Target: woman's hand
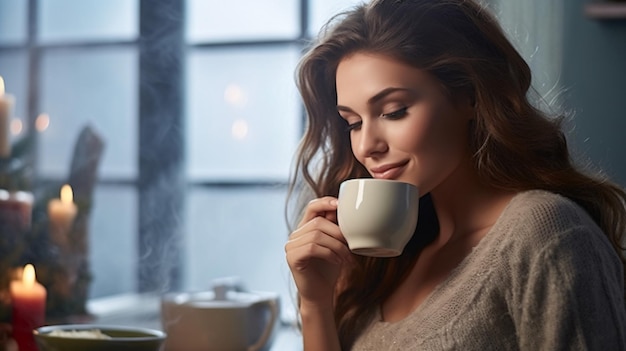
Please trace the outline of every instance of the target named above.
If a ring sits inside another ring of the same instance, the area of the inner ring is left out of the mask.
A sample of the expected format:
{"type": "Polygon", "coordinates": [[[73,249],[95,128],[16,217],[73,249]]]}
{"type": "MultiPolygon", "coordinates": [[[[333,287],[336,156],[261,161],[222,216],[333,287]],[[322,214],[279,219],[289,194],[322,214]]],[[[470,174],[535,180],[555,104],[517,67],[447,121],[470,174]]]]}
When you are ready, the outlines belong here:
{"type": "Polygon", "coordinates": [[[351,260],[351,253],[343,236],[336,222],[337,199],[333,197],[323,197],[311,201],[306,208],[303,218],[295,231],[290,236],[285,248],[287,261],[289,265],[301,298],[301,302],[315,305],[332,304],[335,287],[343,265],[351,260]]]}

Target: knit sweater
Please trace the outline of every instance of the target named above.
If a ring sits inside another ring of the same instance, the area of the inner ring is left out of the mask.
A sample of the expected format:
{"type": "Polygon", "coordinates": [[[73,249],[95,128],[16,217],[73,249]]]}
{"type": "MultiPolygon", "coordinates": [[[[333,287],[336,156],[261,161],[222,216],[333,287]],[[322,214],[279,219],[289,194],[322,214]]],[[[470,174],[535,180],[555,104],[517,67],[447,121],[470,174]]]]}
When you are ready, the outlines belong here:
{"type": "Polygon", "coordinates": [[[626,308],[624,300],[623,267],[607,237],[583,209],[569,199],[548,192],[536,190],[520,193],[513,198],[490,230],[471,252],[429,296],[422,304],[404,319],[393,323],[382,321],[379,306],[368,326],[361,332],[352,349],[377,351],[390,350],[461,350],[465,351],[514,350],[626,350],[626,308]]]}

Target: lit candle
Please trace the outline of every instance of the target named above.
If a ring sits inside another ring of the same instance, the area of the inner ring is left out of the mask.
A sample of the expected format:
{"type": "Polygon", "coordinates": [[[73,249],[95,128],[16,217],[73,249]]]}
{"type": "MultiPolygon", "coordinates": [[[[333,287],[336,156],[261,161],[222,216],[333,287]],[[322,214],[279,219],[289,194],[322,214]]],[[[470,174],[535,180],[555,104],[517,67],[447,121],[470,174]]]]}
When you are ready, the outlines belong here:
{"type": "Polygon", "coordinates": [[[33,329],[37,328],[44,325],[45,319],[46,290],[41,284],[36,281],[34,266],[28,263],[24,268],[21,280],[15,280],[10,283],[10,292],[12,303],[12,316],[13,336],[17,343],[20,351],[38,351],[33,335],[33,329]]]}
{"type": "Polygon", "coordinates": [[[14,103],[14,97],[11,95],[5,93],[5,87],[3,78],[0,75],[0,158],[5,158],[9,157],[11,153],[10,132],[11,114],[14,103]]]}
{"type": "Polygon", "coordinates": [[[50,234],[53,241],[61,246],[67,242],[67,234],[71,228],[77,212],[77,208],[73,201],[73,193],[71,188],[67,183],[61,188],[60,195],[60,199],[52,199],[48,204],[48,213],[50,234]]]}

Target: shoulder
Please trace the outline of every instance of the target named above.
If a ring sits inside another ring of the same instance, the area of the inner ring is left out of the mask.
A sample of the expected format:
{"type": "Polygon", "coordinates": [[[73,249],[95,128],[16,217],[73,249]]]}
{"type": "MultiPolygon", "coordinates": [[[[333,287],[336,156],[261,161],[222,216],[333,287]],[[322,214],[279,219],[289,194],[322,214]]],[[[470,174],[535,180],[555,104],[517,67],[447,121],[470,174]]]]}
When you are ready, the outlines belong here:
{"type": "Polygon", "coordinates": [[[541,190],[531,190],[520,193],[513,198],[505,211],[515,215],[524,217],[527,220],[531,220],[530,224],[540,225],[544,225],[554,229],[576,225],[591,225],[595,226],[595,223],[583,208],[572,200],[561,195],[541,190]]]}
{"type": "Polygon", "coordinates": [[[606,335],[607,340],[624,340],[624,327],[626,323],[626,312],[624,305],[623,265],[617,253],[607,237],[582,207],[566,197],[543,191],[528,191],[517,195],[501,216],[502,229],[497,234],[497,255],[502,263],[500,271],[509,283],[503,286],[513,318],[520,327],[520,341],[526,346],[540,341],[546,347],[534,347],[534,349],[571,349],[573,345],[586,345],[601,332],[606,335]],[[560,325],[559,329],[550,330],[549,325],[560,325]],[[548,342],[555,342],[555,346],[548,347],[548,342]]]}
{"type": "Polygon", "coordinates": [[[492,247],[507,268],[513,271],[529,273],[529,270],[534,270],[539,274],[545,270],[556,269],[573,272],[588,271],[593,274],[602,271],[616,279],[621,279],[623,266],[621,260],[607,236],[583,208],[570,199],[560,195],[540,190],[531,190],[516,195],[504,211],[492,230],[492,247]]]}
{"type": "MultiPolygon", "coordinates": [[[[570,199],[563,196],[545,191],[534,190],[521,193],[513,198],[496,225],[498,229],[493,233],[500,257],[506,257],[507,266],[517,273],[521,272],[525,280],[534,275],[534,279],[549,280],[558,276],[561,282],[571,275],[576,275],[578,279],[591,275],[602,275],[606,279],[614,281],[616,286],[623,286],[621,282],[623,265],[617,253],[607,236],[583,208],[570,199]]],[[[517,283],[525,285],[523,280],[517,283]]]]}
{"type": "Polygon", "coordinates": [[[550,243],[554,243],[568,236],[577,236],[581,235],[597,240],[606,241],[610,248],[610,243],[601,229],[583,208],[571,199],[557,194],[541,190],[533,190],[520,193],[513,198],[502,214],[495,226],[500,233],[505,233],[506,237],[500,238],[504,240],[511,240],[517,243],[520,242],[543,247],[550,243]]]}

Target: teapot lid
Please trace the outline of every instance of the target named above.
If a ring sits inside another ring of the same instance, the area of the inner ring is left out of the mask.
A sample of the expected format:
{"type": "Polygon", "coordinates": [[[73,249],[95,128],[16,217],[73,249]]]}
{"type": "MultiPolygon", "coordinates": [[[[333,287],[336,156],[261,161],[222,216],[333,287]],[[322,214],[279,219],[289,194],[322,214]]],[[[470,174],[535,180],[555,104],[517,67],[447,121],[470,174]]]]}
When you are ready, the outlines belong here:
{"type": "Polygon", "coordinates": [[[246,308],[256,303],[268,300],[275,299],[279,296],[275,293],[252,291],[242,291],[241,286],[216,281],[213,286],[213,290],[189,293],[179,293],[171,295],[165,297],[164,300],[172,302],[179,305],[183,305],[195,308],[205,308],[209,309],[220,308],[246,308]]]}

